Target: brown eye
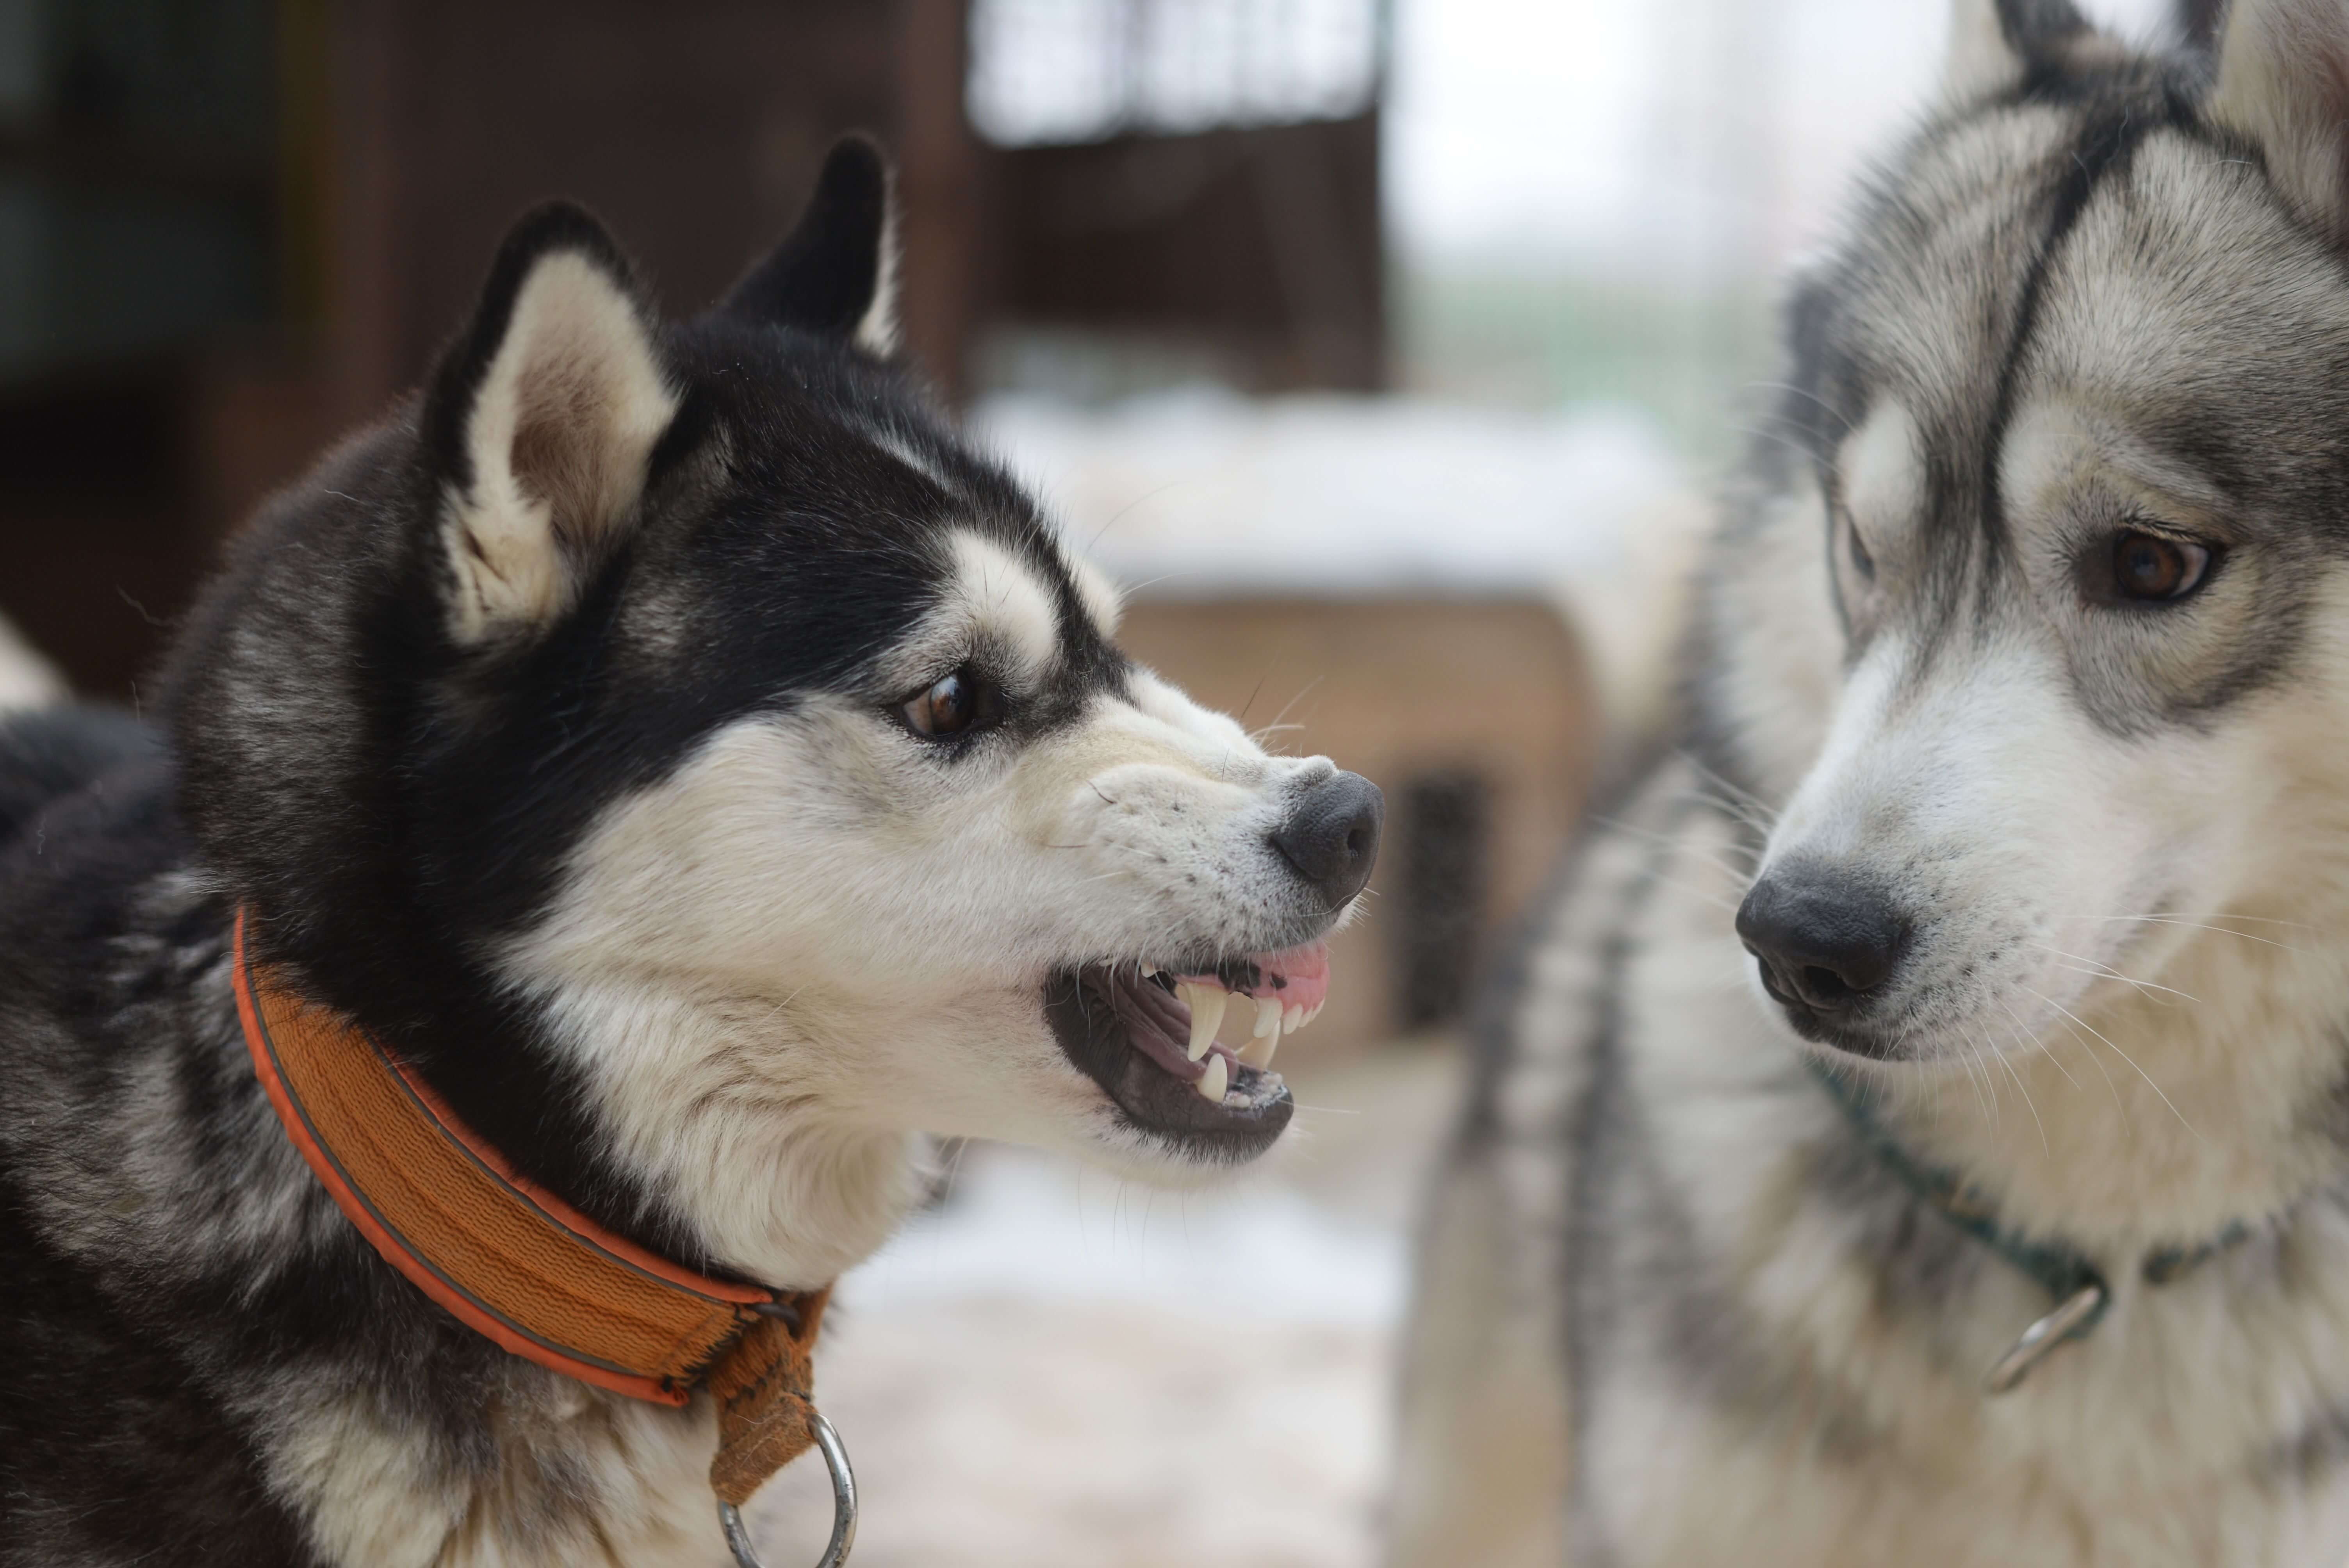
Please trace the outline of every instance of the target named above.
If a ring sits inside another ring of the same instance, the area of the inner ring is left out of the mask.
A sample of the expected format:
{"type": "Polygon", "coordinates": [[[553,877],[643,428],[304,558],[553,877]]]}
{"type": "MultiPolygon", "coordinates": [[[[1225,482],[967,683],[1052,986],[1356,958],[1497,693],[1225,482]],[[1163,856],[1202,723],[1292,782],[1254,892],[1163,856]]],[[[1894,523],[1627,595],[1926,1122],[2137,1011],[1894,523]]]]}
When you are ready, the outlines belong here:
{"type": "Polygon", "coordinates": [[[2180,599],[2195,591],[2206,578],[2212,552],[2205,546],[2137,531],[2125,531],[2115,536],[2111,565],[2116,593],[2123,598],[2146,602],[2162,602],[2180,599]]]}
{"type": "Polygon", "coordinates": [[[993,687],[968,668],[954,671],[901,705],[897,712],[915,733],[931,738],[951,738],[999,719],[1000,702],[993,687]]]}

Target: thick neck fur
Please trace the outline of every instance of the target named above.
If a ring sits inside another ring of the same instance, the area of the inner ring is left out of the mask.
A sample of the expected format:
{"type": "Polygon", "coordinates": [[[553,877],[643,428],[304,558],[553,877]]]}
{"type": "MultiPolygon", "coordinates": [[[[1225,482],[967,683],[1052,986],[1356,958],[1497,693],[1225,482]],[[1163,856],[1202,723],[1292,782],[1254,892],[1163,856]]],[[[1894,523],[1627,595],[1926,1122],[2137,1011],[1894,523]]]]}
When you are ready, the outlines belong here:
{"type": "MultiPolygon", "coordinates": [[[[678,1411],[611,1396],[504,1353],[434,1305],[378,1258],[302,1162],[252,1075],[229,982],[230,899],[188,854],[166,808],[167,779],[110,780],[89,805],[54,818],[42,878],[19,880],[1,913],[27,976],[53,977],[56,995],[20,984],[14,998],[88,1031],[93,1044],[30,1037],[1,1129],[16,1169],[40,1178],[28,1191],[34,1225],[95,1275],[136,1285],[117,1307],[148,1346],[215,1381],[273,1495],[290,1507],[305,1536],[337,1562],[415,1564],[709,1563],[719,1552],[706,1477],[716,1433],[705,1402],[678,1411]]],[[[788,1087],[746,1106],[738,1088],[660,1080],[654,1073],[630,1091],[665,1095],[679,1160],[640,1173],[735,1272],[785,1285],[823,1283],[878,1242],[908,1201],[915,1170],[905,1140],[854,1135],[793,1104],[788,1087]]],[[[658,1002],[624,985],[559,994],[547,1014],[577,1047],[616,1055],[696,1058],[711,1035],[749,1026],[725,1006],[658,1002]]]]}
{"type": "Polygon", "coordinates": [[[802,997],[693,996],[648,975],[608,972],[560,985],[548,995],[544,1016],[568,1058],[582,1063],[611,1161],[632,1174],[698,1238],[710,1264],[778,1288],[813,1288],[829,1283],[883,1243],[920,1194],[919,1138],[875,1128],[842,1114],[833,1080],[844,1069],[804,1031],[802,997]]]}
{"type": "Polygon", "coordinates": [[[2089,1248],[2127,1253],[2203,1243],[2240,1223],[2255,1229],[2285,1217],[2298,1201],[2349,1174],[2349,1068],[2342,1050],[2349,1025],[2349,968],[2338,943],[2349,872],[2342,852],[2349,822],[2327,835],[2274,834],[2298,852],[2287,863],[2261,868],[2251,892],[2219,910],[2181,910],[2164,919],[2124,922],[2144,931],[2109,966],[2137,982],[2102,981],[2069,1010],[2075,1016],[2030,1050],[2007,1049],[1968,1065],[1869,1074],[1878,1093],[1886,1095],[1904,1141],[1994,1195],[2007,1222],[2089,1248]]]}

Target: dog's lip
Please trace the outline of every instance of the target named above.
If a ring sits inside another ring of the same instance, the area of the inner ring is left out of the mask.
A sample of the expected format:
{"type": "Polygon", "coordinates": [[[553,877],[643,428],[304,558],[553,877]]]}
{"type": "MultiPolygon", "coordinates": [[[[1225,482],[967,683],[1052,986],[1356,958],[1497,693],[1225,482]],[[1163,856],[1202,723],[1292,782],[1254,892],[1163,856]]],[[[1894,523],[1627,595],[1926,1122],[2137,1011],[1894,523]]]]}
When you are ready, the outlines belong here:
{"type": "Polygon", "coordinates": [[[1144,1131],[1233,1161],[1252,1158],[1277,1139],[1293,1114],[1293,1099],[1278,1073],[1243,1062],[1231,1047],[1214,1042],[1194,1061],[1187,1050],[1192,1013],[1176,988],[1212,984],[1237,997],[1262,995],[1280,1002],[1284,1023],[1303,1010],[1288,996],[1315,994],[1303,979],[1319,981],[1315,1006],[1327,992],[1327,955],[1317,942],[1297,949],[1217,961],[1191,958],[1163,966],[1134,963],[1071,965],[1053,973],[1043,986],[1046,1018],[1071,1062],[1094,1079],[1129,1123],[1144,1131]],[[1211,1100],[1201,1083],[1220,1068],[1224,1092],[1211,1100]]]}

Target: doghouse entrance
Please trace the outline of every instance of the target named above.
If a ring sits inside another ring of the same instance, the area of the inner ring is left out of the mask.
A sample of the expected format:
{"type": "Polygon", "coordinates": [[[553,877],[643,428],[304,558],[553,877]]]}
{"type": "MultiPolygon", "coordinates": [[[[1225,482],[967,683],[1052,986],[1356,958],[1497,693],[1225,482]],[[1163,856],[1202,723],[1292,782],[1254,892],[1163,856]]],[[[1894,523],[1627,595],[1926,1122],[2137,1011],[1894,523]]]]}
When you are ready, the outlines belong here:
{"type": "Polygon", "coordinates": [[[1454,1022],[1465,1009],[1476,968],[1478,934],[1486,901],[1491,812],[1491,789],[1483,775],[1465,769],[1417,774],[1403,785],[1399,800],[1402,861],[1399,882],[1400,1021],[1406,1029],[1426,1029],[1454,1022]]]}

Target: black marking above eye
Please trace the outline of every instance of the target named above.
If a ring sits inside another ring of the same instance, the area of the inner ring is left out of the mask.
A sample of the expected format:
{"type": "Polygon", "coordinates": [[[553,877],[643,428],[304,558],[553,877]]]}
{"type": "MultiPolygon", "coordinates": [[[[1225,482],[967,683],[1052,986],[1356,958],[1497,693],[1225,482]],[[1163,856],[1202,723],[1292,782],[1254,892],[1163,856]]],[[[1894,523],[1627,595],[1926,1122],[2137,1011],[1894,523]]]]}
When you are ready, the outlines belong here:
{"type": "Polygon", "coordinates": [[[2171,603],[2194,593],[2207,580],[2214,557],[2213,549],[2201,543],[2134,529],[2123,529],[2112,536],[2107,557],[2112,598],[2137,603],[2171,603]]]}
{"type": "Polygon", "coordinates": [[[951,740],[996,726],[1002,721],[1005,706],[1000,687],[969,665],[964,665],[899,703],[894,711],[905,727],[925,739],[951,740]]]}

